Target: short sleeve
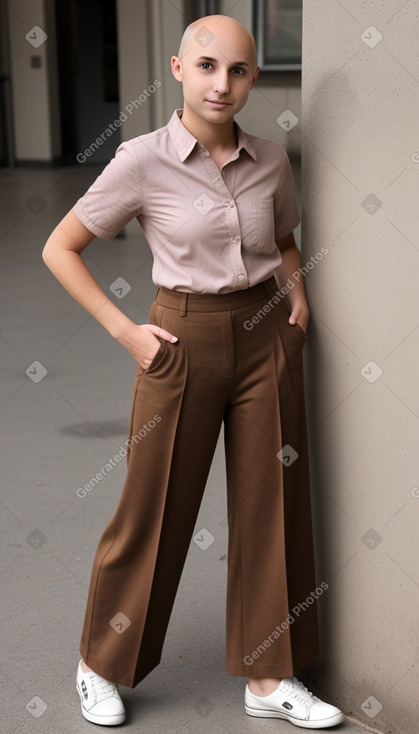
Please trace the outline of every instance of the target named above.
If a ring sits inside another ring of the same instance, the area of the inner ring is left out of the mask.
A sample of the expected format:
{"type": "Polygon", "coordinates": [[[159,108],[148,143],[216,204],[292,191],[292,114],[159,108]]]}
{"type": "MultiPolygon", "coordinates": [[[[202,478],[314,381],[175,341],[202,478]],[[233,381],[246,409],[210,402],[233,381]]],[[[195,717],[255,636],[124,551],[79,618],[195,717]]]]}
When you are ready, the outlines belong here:
{"type": "Polygon", "coordinates": [[[285,149],[284,154],[283,163],[280,171],[277,189],[274,196],[274,214],[275,240],[283,237],[290,233],[297,227],[300,222],[300,216],[297,206],[294,182],[293,174],[290,162],[285,149]]]}
{"type": "Polygon", "coordinates": [[[114,157],[83,196],[76,203],[73,208],[74,212],[84,225],[98,237],[109,241],[131,220],[139,216],[142,211],[143,202],[140,167],[132,145],[128,140],[119,146],[114,157]]]}

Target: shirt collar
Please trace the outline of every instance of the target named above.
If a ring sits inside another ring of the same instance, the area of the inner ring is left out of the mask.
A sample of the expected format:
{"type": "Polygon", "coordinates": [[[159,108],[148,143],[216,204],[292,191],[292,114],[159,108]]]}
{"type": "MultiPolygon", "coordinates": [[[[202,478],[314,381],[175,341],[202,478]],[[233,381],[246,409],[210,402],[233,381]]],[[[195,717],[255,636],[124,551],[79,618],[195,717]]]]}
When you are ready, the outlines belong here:
{"type": "MultiPolygon", "coordinates": [[[[176,109],[173,114],[167,126],[167,128],[180,160],[184,162],[194,148],[198,141],[187,129],[182,123],[180,119],[183,109],[176,109]]],[[[237,156],[243,148],[254,160],[257,161],[257,155],[246,134],[235,121],[238,141],[237,156]]]]}

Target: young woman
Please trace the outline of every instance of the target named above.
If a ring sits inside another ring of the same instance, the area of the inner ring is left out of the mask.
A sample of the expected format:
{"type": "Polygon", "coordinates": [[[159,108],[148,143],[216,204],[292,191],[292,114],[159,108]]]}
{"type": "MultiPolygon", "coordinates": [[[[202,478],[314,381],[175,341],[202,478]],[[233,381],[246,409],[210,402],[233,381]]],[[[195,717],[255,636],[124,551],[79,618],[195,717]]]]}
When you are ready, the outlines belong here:
{"type": "Polygon", "coordinates": [[[224,421],[227,474],[229,535],[227,607],[227,673],[250,677],[245,693],[245,711],[252,716],[285,718],[300,727],[325,728],[343,720],[340,710],[315,698],[293,675],[316,657],[318,644],[302,356],[308,312],[303,282],[292,277],[302,264],[292,231],[299,223],[291,169],[285,150],[277,143],[244,133],[233,119],[245,103],[259,73],[254,38],[234,19],[218,15],[202,18],[185,29],[178,56],[171,57],[173,75],[183,86],[184,103],[165,127],[122,144],[108,166],[52,233],[42,254],[47,265],[71,294],[137,361],[129,436],[135,437],[152,419],[155,425],[142,441],[131,441],[126,480],[116,512],[102,535],[94,562],[82,637],[77,682],[84,717],[95,724],[121,724],[126,714],[116,685],[136,686],[159,662],[167,627],[221,425],[224,421]],[[81,253],[96,236],[110,240],[132,218],[138,219],[154,255],[153,281],[159,287],[146,324],[133,323],[103,292],[82,260],[81,253]]]}

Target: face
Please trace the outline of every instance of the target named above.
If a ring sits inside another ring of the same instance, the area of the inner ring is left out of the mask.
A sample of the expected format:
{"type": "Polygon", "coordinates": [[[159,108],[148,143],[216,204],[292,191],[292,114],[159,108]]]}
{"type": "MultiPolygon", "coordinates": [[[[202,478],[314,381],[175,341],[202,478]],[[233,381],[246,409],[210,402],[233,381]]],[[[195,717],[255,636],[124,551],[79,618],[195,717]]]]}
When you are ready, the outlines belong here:
{"type": "Polygon", "coordinates": [[[181,58],[172,56],[172,72],[177,80],[183,82],[184,107],[208,122],[219,123],[227,122],[244,106],[251,88],[256,81],[259,71],[256,66],[254,50],[247,36],[239,32],[222,32],[218,26],[210,43],[203,47],[193,38],[181,58]]]}

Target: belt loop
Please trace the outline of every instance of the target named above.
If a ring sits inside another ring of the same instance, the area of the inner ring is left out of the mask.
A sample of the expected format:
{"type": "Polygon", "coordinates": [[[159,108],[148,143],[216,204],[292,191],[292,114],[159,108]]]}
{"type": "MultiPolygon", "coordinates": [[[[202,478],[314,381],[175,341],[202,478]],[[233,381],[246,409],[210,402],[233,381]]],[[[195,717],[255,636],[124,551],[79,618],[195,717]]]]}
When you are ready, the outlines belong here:
{"type": "Polygon", "coordinates": [[[187,313],[188,292],[184,292],[180,294],[182,295],[181,296],[179,304],[179,313],[181,317],[185,317],[187,313]]]}

